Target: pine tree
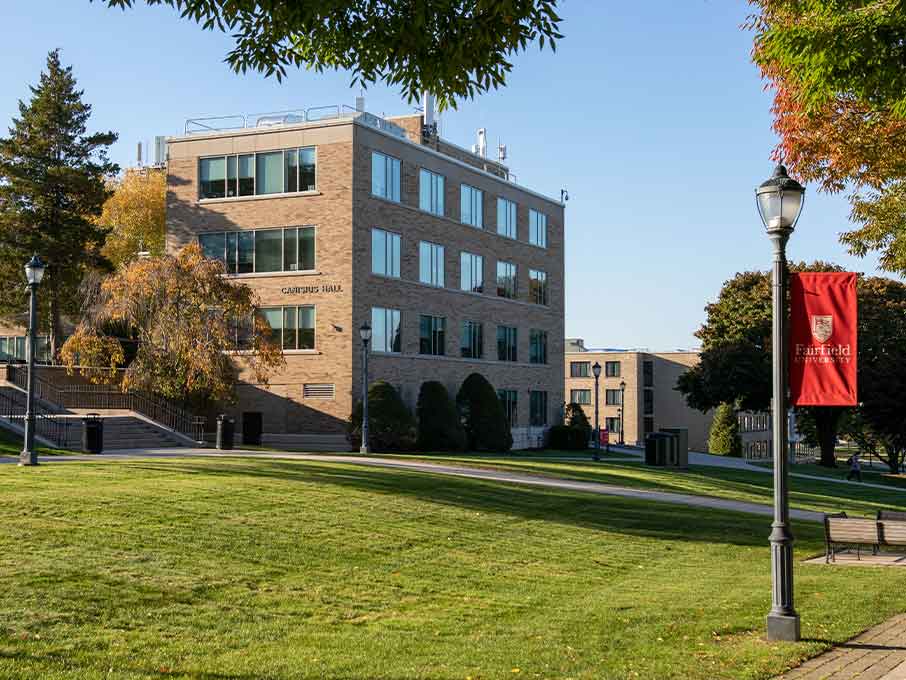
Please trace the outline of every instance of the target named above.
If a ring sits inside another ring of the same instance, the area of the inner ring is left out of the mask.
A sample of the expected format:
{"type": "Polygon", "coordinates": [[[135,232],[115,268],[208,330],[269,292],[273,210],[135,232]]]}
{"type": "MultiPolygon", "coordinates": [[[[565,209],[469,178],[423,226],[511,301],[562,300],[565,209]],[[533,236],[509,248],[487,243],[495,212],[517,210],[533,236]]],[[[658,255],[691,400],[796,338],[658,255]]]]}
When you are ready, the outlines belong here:
{"type": "Polygon", "coordinates": [[[79,90],[71,68],[62,66],[58,50],[49,54],[38,85],[30,87],[32,95],[29,103],[19,101],[19,117],[13,119],[8,138],[0,138],[0,315],[20,314],[26,307],[23,266],[33,253],[39,254],[48,266],[40,293],[42,327],[48,329],[51,337],[51,351],[55,357],[61,343],[61,320],[64,315],[78,313],[78,287],[86,270],[105,265],[100,249],[104,242],[105,231],[95,223],[109,194],[104,178],[117,172],[119,168],[108,160],[106,150],[118,138],[114,132],[86,134],[86,126],[92,107],[82,101],[83,91],[79,90]]]}
{"type": "Polygon", "coordinates": [[[742,448],[736,413],[732,404],[724,403],[717,408],[711,427],[709,439],[709,453],[738,457],[742,457],[742,448]]]}

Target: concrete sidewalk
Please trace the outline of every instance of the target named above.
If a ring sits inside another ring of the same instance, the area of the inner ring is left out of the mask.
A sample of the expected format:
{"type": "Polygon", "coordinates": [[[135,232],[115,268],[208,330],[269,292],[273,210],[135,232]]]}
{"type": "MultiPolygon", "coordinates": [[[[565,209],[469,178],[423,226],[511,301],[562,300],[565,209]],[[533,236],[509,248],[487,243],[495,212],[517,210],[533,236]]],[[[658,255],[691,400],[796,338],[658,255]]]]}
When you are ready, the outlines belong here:
{"type": "MultiPolygon", "coordinates": [[[[115,451],[89,456],[60,456],[39,458],[39,463],[98,462],[107,460],[191,458],[250,458],[270,460],[294,460],[335,463],[405,470],[415,472],[445,475],[553,489],[557,489],[675,504],[740,512],[768,517],[772,516],[772,509],[770,505],[686,494],[631,488],[594,482],[586,482],[539,475],[421,461],[363,456],[277,452],[279,453],[237,450],[225,452],[202,449],[183,448],[115,451]]],[[[793,509],[789,512],[794,519],[819,522],[823,520],[822,513],[793,509]]],[[[3,462],[16,463],[15,458],[3,462]]]]}

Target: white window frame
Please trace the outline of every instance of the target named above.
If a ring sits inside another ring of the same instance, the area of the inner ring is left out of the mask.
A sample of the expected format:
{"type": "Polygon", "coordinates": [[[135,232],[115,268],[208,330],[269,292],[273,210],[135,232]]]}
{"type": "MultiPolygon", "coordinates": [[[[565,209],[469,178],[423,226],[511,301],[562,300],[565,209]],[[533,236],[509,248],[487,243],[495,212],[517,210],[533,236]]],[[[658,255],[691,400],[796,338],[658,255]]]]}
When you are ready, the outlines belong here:
{"type": "Polygon", "coordinates": [[[548,220],[546,214],[530,208],[529,213],[529,243],[538,247],[547,248],[547,234],[548,220]]]}
{"type": "Polygon", "coordinates": [[[400,188],[401,180],[401,160],[394,157],[377,151],[372,151],[372,173],[371,171],[372,184],[371,193],[375,196],[398,203],[401,202],[400,188]],[[376,191],[375,172],[377,168],[382,168],[383,176],[384,192],[376,191]]]}
{"type": "Polygon", "coordinates": [[[401,234],[376,227],[373,227],[371,231],[371,266],[372,274],[392,278],[400,278],[401,256],[401,234]],[[384,250],[383,257],[385,270],[389,269],[389,271],[379,272],[374,270],[375,238],[378,234],[382,235],[384,242],[384,250]]]}
{"type": "Polygon", "coordinates": [[[461,185],[461,198],[460,205],[461,211],[460,222],[483,230],[483,191],[473,186],[463,183],[461,185]],[[463,208],[468,205],[468,213],[463,208]]]}
{"type": "Polygon", "coordinates": [[[424,284],[440,288],[445,287],[445,249],[442,245],[427,241],[419,241],[419,281],[424,284]],[[428,260],[427,264],[428,276],[428,281],[424,277],[424,267],[426,257],[428,260]]]}
{"type": "Polygon", "coordinates": [[[445,177],[442,175],[421,167],[419,175],[419,208],[424,211],[439,216],[445,216],[445,177]]]}
{"type": "Polygon", "coordinates": [[[507,238],[516,240],[518,236],[517,217],[517,203],[502,197],[497,197],[497,233],[507,238]]]}

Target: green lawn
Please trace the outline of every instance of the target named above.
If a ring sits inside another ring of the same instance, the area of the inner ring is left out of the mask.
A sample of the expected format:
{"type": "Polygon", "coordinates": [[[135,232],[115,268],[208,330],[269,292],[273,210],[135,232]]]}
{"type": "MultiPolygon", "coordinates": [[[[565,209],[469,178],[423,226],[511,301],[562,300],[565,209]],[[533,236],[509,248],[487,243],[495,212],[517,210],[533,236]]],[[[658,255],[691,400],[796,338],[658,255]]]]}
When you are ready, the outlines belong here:
{"type": "MultiPolygon", "coordinates": [[[[801,463],[791,466],[791,472],[839,479],[845,479],[850,467],[841,460],[836,468],[829,468],[813,463],[801,463]]],[[[863,459],[862,473],[863,481],[878,484],[906,489],[906,475],[893,475],[888,472],[882,472],[878,469],[867,467],[863,459]]],[[[772,467],[768,464],[758,464],[764,467],[772,467]]]]}
{"type": "MultiPolygon", "coordinates": [[[[765,678],[906,608],[906,572],[797,565],[796,585],[805,643],[768,644],[761,635],[770,596],[768,518],[391,470],[298,461],[173,459],[108,463],[71,463],[24,469],[0,464],[0,678],[194,678],[207,680],[288,678],[403,679],[580,678],[727,679],[765,678]]],[[[820,526],[800,522],[796,527],[798,559],[823,551],[820,526]]]]}
{"type": "MultiPolygon", "coordinates": [[[[638,462],[583,462],[519,459],[512,456],[465,456],[451,454],[415,457],[428,461],[501,469],[637,488],[708,496],[767,504],[772,504],[773,482],[770,474],[706,466],[691,466],[686,472],[646,466],[638,462]]],[[[845,484],[791,477],[791,507],[824,512],[837,512],[844,509],[848,514],[874,517],[879,508],[906,508],[906,491],[874,489],[845,484]]]]}
{"type": "MultiPolygon", "coordinates": [[[[22,437],[15,434],[4,429],[0,429],[0,457],[14,457],[18,458],[23,448],[23,442],[22,437]]],[[[61,449],[47,448],[40,445],[37,449],[39,455],[70,455],[76,452],[61,449]]]]}

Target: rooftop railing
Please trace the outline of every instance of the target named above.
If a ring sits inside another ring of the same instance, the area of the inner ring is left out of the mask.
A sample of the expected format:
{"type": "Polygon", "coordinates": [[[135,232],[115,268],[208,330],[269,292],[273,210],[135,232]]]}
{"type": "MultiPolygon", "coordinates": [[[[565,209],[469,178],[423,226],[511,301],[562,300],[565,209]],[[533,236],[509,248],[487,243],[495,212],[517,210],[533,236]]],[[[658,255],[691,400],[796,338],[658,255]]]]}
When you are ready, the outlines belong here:
{"type": "Polygon", "coordinates": [[[184,130],[185,135],[204,134],[215,132],[226,132],[245,129],[254,129],[278,127],[330,120],[357,119],[367,125],[402,138],[406,137],[405,131],[399,126],[379,116],[344,105],[331,105],[294,110],[187,119],[184,130]]]}

